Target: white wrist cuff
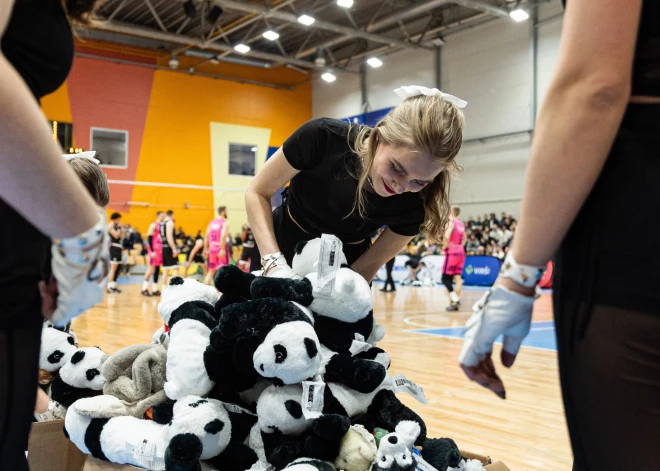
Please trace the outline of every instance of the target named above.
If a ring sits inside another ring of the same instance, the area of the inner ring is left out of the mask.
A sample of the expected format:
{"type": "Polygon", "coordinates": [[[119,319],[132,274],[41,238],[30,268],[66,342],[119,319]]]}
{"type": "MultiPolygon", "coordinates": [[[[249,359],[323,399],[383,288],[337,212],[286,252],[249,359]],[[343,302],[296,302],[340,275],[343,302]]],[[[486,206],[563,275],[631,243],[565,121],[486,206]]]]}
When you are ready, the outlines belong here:
{"type": "Polygon", "coordinates": [[[501,268],[500,277],[504,278],[508,278],[525,287],[532,288],[536,287],[540,281],[546,269],[546,266],[541,266],[521,265],[516,262],[511,251],[509,251],[501,268]]]}
{"type": "Polygon", "coordinates": [[[265,276],[271,269],[272,269],[281,264],[286,264],[283,254],[280,252],[276,252],[274,253],[265,255],[261,259],[261,263],[263,270],[265,276]]]}

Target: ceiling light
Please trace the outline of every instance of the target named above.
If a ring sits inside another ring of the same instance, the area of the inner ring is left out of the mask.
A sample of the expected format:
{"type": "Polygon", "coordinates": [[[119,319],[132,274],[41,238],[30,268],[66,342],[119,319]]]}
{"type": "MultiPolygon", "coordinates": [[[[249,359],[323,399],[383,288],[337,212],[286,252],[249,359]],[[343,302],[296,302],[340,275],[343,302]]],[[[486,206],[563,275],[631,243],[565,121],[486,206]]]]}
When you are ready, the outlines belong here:
{"type": "Polygon", "coordinates": [[[524,10],[520,8],[513,10],[509,13],[511,18],[515,21],[518,22],[524,21],[528,19],[529,17],[528,13],[524,10]]]}
{"type": "Polygon", "coordinates": [[[315,21],[316,20],[312,17],[308,15],[302,14],[298,19],[298,20],[300,23],[308,26],[314,23],[315,21]]]}
{"type": "Polygon", "coordinates": [[[257,147],[255,146],[256,147],[252,147],[251,150],[253,152],[257,152],[257,147]]]}
{"type": "Polygon", "coordinates": [[[337,0],[337,5],[346,8],[348,8],[352,7],[353,3],[354,3],[353,0],[337,0]]]}
{"type": "Polygon", "coordinates": [[[277,32],[270,30],[263,32],[263,37],[267,39],[272,41],[277,40],[280,36],[277,32]]]}
{"type": "Polygon", "coordinates": [[[234,48],[236,51],[244,54],[250,51],[250,47],[247,45],[241,43],[241,44],[236,45],[234,48]]]}
{"type": "Polygon", "coordinates": [[[323,80],[330,83],[335,81],[336,80],[336,76],[330,72],[325,72],[321,77],[323,80]]]}
{"type": "Polygon", "coordinates": [[[379,67],[383,65],[383,62],[379,59],[374,57],[369,59],[368,58],[367,62],[371,67],[375,68],[379,67]]]}

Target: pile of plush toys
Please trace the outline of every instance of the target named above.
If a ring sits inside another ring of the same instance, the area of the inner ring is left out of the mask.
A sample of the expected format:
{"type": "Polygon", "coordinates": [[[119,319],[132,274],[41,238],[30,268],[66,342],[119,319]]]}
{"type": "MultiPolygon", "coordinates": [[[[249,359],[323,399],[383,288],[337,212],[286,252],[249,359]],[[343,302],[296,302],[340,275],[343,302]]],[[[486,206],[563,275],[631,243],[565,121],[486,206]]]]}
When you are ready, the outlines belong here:
{"type": "Polygon", "coordinates": [[[103,460],[155,470],[180,471],[212,470],[229,471],[266,470],[314,471],[343,470],[347,471],[484,470],[480,461],[463,459],[453,439],[427,437],[424,421],[395,395],[406,390],[419,398],[422,389],[400,376],[391,377],[388,372],[390,357],[376,346],[386,332],[374,319],[371,289],[367,281],[347,266],[341,251],[328,287],[327,273],[318,273],[322,239],[299,243],[292,266],[298,279],[272,278],[246,273],[231,265],[217,271],[214,288],[190,279],[173,278],[162,296],[158,309],[165,325],[148,344],[129,346],[108,357],[96,347],[78,349],[71,335],[51,328],[44,329],[41,365],[54,375],[49,395],[65,417],[64,432],[81,451],[103,460]]]}

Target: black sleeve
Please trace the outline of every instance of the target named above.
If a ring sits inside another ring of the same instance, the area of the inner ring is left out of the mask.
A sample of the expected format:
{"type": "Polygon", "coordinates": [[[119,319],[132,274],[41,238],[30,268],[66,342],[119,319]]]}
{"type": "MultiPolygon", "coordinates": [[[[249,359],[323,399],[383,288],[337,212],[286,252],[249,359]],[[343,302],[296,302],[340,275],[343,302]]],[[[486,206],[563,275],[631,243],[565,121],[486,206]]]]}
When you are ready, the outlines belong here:
{"type": "Polygon", "coordinates": [[[412,212],[412,214],[407,218],[398,223],[390,225],[389,228],[395,233],[399,235],[412,237],[419,234],[421,226],[424,221],[425,217],[424,207],[422,205],[412,212]]]}
{"type": "Polygon", "coordinates": [[[319,164],[326,154],[328,139],[328,132],[322,125],[324,118],[317,118],[309,121],[293,133],[283,144],[283,151],[286,158],[291,166],[300,171],[313,169],[319,164]]]}

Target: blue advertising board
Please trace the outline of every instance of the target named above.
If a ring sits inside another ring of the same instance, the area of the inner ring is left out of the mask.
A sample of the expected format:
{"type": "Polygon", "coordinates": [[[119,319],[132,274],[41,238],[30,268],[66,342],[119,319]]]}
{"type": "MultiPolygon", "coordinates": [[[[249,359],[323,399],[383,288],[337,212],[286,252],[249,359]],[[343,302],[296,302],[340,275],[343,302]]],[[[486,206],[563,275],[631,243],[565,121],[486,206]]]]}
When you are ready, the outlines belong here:
{"type": "Polygon", "coordinates": [[[467,256],[463,272],[463,276],[464,284],[468,285],[487,286],[492,286],[497,278],[502,263],[498,258],[490,256],[467,256]]]}

